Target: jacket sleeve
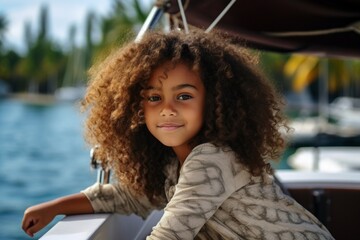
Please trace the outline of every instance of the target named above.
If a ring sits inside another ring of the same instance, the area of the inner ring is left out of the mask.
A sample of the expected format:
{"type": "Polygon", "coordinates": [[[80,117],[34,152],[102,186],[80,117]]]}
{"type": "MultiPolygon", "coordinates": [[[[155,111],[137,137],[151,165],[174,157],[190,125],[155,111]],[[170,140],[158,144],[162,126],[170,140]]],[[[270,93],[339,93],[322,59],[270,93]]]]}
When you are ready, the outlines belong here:
{"type": "Polygon", "coordinates": [[[118,183],[104,184],[95,183],[95,184],[80,192],[85,194],[89,200],[93,208],[96,213],[104,213],[104,212],[125,214],[128,215],[133,213],[140,216],[145,219],[149,214],[153,210],[159,208],[150,203],[147,197],[133,194],[130,189],[118,183]]]}
{"type": "Polygon", "coordinates": [[[236,171],[233,167],[232,162],[228,155],[212,145],[205,145],[204,147],[194,150],[185,161],[180,171],[179,181],[176,187],[174,195],[164,210],[164,215],[156,226],[147,240],[160,239],[193,239],[204,225],[213,215],[224,201],[234,192],[236,188],[235,177],[236,171]]]}

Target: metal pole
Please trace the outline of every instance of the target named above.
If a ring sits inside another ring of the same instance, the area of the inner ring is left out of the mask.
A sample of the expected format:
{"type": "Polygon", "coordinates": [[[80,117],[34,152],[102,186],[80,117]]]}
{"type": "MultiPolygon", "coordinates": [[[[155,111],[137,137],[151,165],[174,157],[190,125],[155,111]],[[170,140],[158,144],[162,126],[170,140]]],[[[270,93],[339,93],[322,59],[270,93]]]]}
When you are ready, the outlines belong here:
{"type": "Polygon", "coordinates": [[[321,133],[324,133],[326,129],[328,122],[329,113],[328,98],[329,98],[328,93],[328,73],[329,69],[328,64],[328,59],[326,58],[322,58],[321,60],[320,58],[319,69],[319,81],[318,85],[319,89],[318,94],[319,92],[318,105],[318,131],[315,149],[315,155],[313,165],[313,170],[317,171],[319,170],[319,166],[321,159],[320,143],[321,139],[321,133]]]}
{"type": "Polygon", "coordinates": [[[162,16],[164,11],[163,8],[156,6],[154,6],[150,12],[144,23],[141,28],[135,40],[135,42],[139,42],[142,38],[147,30],[154,28],[154,27],[162,16]]]}

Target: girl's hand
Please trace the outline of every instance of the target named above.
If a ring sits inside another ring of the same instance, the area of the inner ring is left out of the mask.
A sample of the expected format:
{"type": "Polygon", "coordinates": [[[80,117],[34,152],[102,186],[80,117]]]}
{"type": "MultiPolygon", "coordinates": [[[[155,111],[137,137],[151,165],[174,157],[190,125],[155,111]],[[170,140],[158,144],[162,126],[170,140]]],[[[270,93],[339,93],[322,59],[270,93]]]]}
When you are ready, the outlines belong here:
{"type": "Polygon", "coordinates": [[[76,194],[70,195],[63,197],[47,202],[30,207],[25,211],[24,216],[22,222],[22,228],[29,236],[33,237],[35,233],[42,229],[52,221],[56,215],[62,214],[66,215],[83,214],[93,213],[94,211],[90,202],[87,198],[83,193],[78,193],[76,194]]]}
{"type": "Polygon", "coordinates": [[[27,208],[24,214],[24,216],[22,222],[22,228],[29,236],[33,237],[35,233],[36,233],[42,229],[52,221],[56,215],[56,213],[54,210],[53,204],[51,202],[48,202],[40,204],[27,208]]]}

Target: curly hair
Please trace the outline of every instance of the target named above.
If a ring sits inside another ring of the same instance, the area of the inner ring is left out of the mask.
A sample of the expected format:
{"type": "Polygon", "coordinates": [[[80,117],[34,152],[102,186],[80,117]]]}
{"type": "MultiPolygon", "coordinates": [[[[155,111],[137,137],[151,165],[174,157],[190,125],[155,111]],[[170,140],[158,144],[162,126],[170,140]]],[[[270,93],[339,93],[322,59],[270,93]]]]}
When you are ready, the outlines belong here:
{"type": "Polygon", "coordinates": [[[135,192],[146,195],[152,201],[159,196],[164,196],[164,185],[165,177],[163,169],[175,155],[172,149],[161,144],[147,129],[142,114],[142,92],[155,69],[166,62],[179,63],[185,63],[194,71],[198,72],[205,87],[206,95],[206,105],[203,127],[193,141],[196,144],[207,142],[220,146],[229,146],[236,153],[238,160],[246,166],[252,174],[258,175],[265,171],[271,173],[271,168],[267,161],[279,158],[285,145],[279,128],[286,125],[281,109],[281,100],[272,86],[257,67],[257,59],[245,48],[233,43],[233,39],[218,32],[206,33],[200,30],[193,30],[189,35],[175,30],[169,33],[153,32],[148,33],[140,42],[130,42],[116,51],[99,64],[89,70],[90,80],[86,95],[82,103],[83,109],[88,110],[88,116],[85,127],[85,138],[90,145],[100,145],[98,156],[102,159],[106,159],[115,172],[119,180],[132,188],[135,192]]]}

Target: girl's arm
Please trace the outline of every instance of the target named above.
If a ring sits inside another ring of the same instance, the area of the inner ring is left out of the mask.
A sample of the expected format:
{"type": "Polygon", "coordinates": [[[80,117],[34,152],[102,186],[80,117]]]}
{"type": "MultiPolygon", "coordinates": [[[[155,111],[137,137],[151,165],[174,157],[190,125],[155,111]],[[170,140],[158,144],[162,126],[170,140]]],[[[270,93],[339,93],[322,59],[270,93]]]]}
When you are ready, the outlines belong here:
{"type": "Polygon", "coordinates": [[[154,209],[162,209],[165,205],[166,200],[161,198],[156,204],[151,203],[147,197],[143,194],[138,194],[129,187],[125,185],[116,182],[109,184],[102,184],[96,183],[93,185],[82,191],[87,197],[93,206],[94,212],[99,213],[107,212],[114,213],[124,214],[128,215],[133,213],[145,219],[154,209]]]}
{"type": "Polygon", "coordinates": [[[22,222],[22,228],[29,236],[33,237],[35,233],[42,229],[51,222],[56,215],[67,215],[80,214],[93,213],[94,211],[88,198],[82,193],[79,193],[67,196],[58,198],[54,200],[29,207],[25,212],[22,222]]]}

